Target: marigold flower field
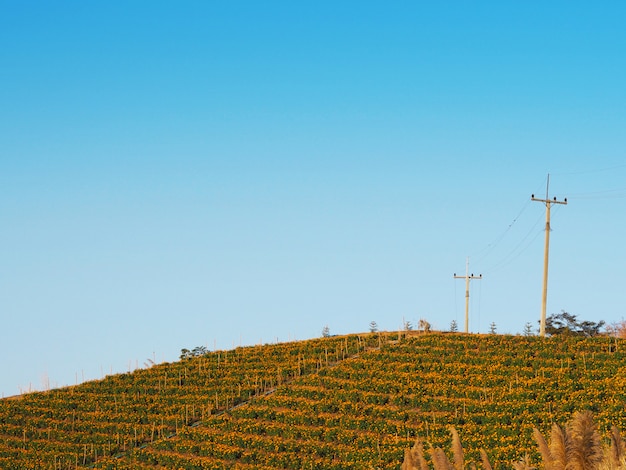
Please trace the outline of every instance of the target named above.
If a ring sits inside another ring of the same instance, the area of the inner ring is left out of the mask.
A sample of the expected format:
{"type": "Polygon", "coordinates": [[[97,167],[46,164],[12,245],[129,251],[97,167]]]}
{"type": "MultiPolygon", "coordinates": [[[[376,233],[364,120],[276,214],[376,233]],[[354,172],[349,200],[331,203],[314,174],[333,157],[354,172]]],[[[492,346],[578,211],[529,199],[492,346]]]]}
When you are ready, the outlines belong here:
{"type": "Polygon", "coordinates": [[[603,433],[612,425],[626,429],[626,342],[610,337],[582,338],[447,334],[402,335],[381,333],[344,336],[220,351],[57,390],[0,400],[0,468],[69,469],[85,467],[115,469],[173,468],[178,469],[344,469],[398,469],[406,447],[410,447],[418,435],[427,443],[446,448],[451,424],[459,431],[469,460],[478,461],[481,447],[497,466],[504,467],[527,454],[538,460],[531,429],[548,430],[553,422],[565,422],[574,411],[591,409],[603,433]]]}

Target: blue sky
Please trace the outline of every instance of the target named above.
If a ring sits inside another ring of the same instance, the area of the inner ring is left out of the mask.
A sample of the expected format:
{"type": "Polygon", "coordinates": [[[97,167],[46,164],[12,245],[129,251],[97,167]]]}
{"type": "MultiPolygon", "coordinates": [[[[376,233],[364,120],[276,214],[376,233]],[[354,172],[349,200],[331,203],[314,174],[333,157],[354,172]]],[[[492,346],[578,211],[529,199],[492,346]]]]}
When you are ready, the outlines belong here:
{"type": "Polygon", "coordinates": [[[499,332],[520,333],[527,322],[535,324],[540,314],[545,206],[529,200],[532,192],[543,197],[550,172],[550,197],[567,198],[570,204],[553,208],[548,313],[567,311],[583,319],[612,322],[625,318],[623,304],[626,185],[626,33],[626,8],[621,2],[452,2],[445,4],[421,2],[8,2],[0,6],[0,235],[1,395],[74,383],[141,366],[149,359],[173,361],[182,349],[203,345],[211,349],[319,336],[325,324],[336,334],[366,331],[372,319],[385,331],[424,317],[437,329],[448,329],[451,321],[464,322],[464,282],[453,279],[470,255],[470,271],[484,276],[471,285],[470,331],[486,332],[494,321],[499,332]]]}

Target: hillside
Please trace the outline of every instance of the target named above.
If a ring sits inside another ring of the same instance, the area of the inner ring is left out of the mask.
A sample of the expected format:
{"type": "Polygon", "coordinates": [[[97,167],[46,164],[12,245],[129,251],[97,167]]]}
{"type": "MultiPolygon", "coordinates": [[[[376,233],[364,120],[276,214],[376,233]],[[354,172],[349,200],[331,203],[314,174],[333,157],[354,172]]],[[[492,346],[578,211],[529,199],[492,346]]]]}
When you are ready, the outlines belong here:
{"type": "Polygon", "coordinates": [[[506,465],[528,453],[537,460],[532,433],[533,426],[545,432],[553,422],[565,422],[575,410],[592,409],[603,434],[611,424],[626,429],[626,342],[610,338],[546,338],[491,335],[429,334],[398,338],[398,334],[364,334],[222,351],[59,390],[25,395],[18,399],[0,401],[0,468],[141,468],[306,468],[327,469],[398,468],[405,448],[411,445],[417,435],[434,445],[447,447],[450,424],[457,428],[470,460],[479,461],[479,448],[484,448],[496,465],[506,465]]]}

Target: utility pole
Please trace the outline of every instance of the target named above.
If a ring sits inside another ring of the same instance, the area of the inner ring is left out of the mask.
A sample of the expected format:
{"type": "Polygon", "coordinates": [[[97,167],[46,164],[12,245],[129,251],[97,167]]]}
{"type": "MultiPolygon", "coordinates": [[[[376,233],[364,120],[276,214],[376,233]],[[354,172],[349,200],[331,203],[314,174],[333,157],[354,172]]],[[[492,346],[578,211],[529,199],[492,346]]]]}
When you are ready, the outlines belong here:
{"type": "Polygon", "coordinates": [[[567,204],[567,198],[559,202],[555,196],[551,201],[548,196],[549,184],[549,175],[548,173],[546,192],[546,198],[544,199],[535,198],[534,194],[531,195],[531,200],[545,203],[546,207],[545,245],[544,252],[543,288],[542,297],[542,306],[540,324],[540,336],[545,338],[546,314],[547,295],[548,273],[549,247],[550,225],[550,209],[552,204],[567,204]]]}
{"type": "Polygon", "coordinates": [[[469,314],[468,316],[469,310],[469,288],[471,279],[482,279],[482,273],[478,276],[474,276],[474,274],[469,275],[469,257],[467,257],[466,262],[466,276],[458,276],[454,272],[454,279],[465,279],[466,283],[466,293],[465,298],[466,296],[465,311],[465,333],[469,333],[469,314]]]}

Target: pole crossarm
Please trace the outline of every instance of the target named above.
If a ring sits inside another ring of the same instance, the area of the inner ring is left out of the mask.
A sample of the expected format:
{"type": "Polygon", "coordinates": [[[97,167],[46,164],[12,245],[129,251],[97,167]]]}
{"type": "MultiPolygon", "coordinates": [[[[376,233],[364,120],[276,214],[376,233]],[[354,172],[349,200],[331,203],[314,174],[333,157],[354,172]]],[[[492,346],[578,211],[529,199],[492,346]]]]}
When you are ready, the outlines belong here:
{"type": "Polygon", "coordinates": [[[547,204],[547,205],[554,204],[562,204],[567,205],[567,198],[566,198],[562,201],[557,200],[555,196],[552,200],[548,199],[544,199],[536,198],[533,193],[533,195],[531,195],[531,200],[534,201],[543,202],[547,204]]]}
{"type": "MultiPolygon", "coordinates": [[[[482,279],[482,274],[476,276],[472,273],[473,274],[469,276],[469,280],[470,279],[482,279]]],[[[455,274],[454,277],[454,278],[459,279],[466,279],[468,276],[459,276],[455,274]]]]}

